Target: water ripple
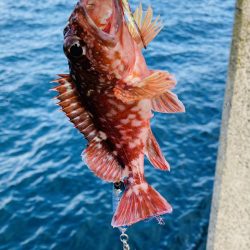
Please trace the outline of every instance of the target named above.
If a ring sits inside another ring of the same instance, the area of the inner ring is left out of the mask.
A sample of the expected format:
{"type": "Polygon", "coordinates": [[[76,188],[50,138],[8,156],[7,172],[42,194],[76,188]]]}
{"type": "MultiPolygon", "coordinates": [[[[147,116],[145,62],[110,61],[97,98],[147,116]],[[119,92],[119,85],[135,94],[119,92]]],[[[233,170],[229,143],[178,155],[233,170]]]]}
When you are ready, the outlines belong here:
{"type": "MultiPolygon", "coordinates": [[[[48,90],[54,85],[50,83],[57,73],[68,72],[67,63],[62,51],[62,31],[75,3],[66,0],[24,1],[13,1],[1,0],[0,5],[0,125],[0,149],[1,153],[0,172],[0,250],[33,250],[94,249],[103,250],[120,248],[118,231],[111,228],[112,208],[111,186],[94,177],[81,160],[81,153],[86,144],[82,137],[73,127],[52,99],[54,94],[48,90]]],[[[178,86],[175,91],[186,106],[187,114],[173,115],[156,114],[152,124],[153,130],[172,168],[171,173],[163,173],[152,168],[147,159],[145,168],[148,181],[167,198],[174,208],[173,214],[165,216],[165,225],[160,226],[155,219],[133,225],[129,231],[132,249],[149,249],[200,250],[205,249],[219,131],[231,36],[234,7],[234,1],[228,0],[222,2],[218,0],[200,1],[152,1],[156,13],[161,15],[165,25],[161,33],[145,52],[146,59],[151,68],[168,70],[176,75],[178,86]]],[[[131,1],[133,6],[139,2],[131,1]]]]}

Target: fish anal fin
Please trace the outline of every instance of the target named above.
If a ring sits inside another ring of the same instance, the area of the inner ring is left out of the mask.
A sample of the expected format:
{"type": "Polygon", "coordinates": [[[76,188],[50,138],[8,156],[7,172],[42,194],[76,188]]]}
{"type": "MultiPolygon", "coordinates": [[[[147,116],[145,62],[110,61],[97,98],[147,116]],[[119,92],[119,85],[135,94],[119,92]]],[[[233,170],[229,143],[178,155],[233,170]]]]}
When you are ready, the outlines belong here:
{"type": "Polygon", "coordinates": [[[92,120],[88,112],[85,108],[81,101],[74,83],[70,76],[66,74],[59,74],[60,78],[54,81],[60,84],[52,89],[60,93],[55,98],[59,100],[58,105],[61,106],[62,110],[74,125],[84,136],[89,142],[97,135],[98,131],[96,130],[92,120]]]}
{"type": "Polygon", "coordinates": [[[97,136],[96,138],[91,141],[86,150],[84,150],[82,155],[83,159],[86,163],[90,169],[95,175],[104,180],[110,182],[118,182],[122,180],[125,169],[121,167],[117,160],[115,155],[110,151],[105,142],[102,138],[97,136]]]}
{"type": "Polygon", "coordinates": [[[185,108],[182,102],[178,99],[177,95],[172,92],[168,90],[164,93],[163,94],[156,97],[151,100],[152,110],[157,112],[164,113],[180,113],[185,112],[185,108]]]}
{"type": "Polygon", "coordinates": [[[146,12],[144,14],[141,3],[134,13],[134,19],[137,24],[138,28],[140,31],[140,36],[138,36],[138,34],[137,30],[132,23],[129,23],[128,26],[130,32],[132,36],[137,43],[140,48],[144,48],[143,47],[148,45],[158,34],[162,29],[163,27],[159,15],[154,21],[153,18],[153,11],[151,7],[149,6],[146,12]],[[142,39],[140,37],[141,35],[142,39]]]}
{"type": "Polygon", "coordinates": [[[160,95],[170,89],[174,88],[176,84],[175,80],[169,73],[161,71],[152,71],[150,75],[142,80],[138,82],[128,83],[123,84],[125,85],[118,84],[114,89],[114,93],[116,97],[126,103],[133,101],[138,101],[144,99],[151,99],[155,97],[160,95]]]}
{"type": "Polygon", "coordinates": [[[170,166],[169,164],[162,153],[158,143],[157,142],[151,130],[150,130],[147,141],[146,146],[146,154],[149,160],[154,167],[161,170],[168,171],[170,170],[170,166]]]}

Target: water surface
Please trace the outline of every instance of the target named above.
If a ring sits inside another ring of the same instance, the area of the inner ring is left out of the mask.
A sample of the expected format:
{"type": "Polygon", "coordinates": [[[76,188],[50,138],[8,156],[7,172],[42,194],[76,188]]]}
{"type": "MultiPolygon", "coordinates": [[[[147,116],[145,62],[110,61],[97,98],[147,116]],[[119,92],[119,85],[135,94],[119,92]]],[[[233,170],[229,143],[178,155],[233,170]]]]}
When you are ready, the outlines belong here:
{"type": "MultiPolygon", "coordinates": [[[[81,160],[80,155],[86,144],[82,137],[71,125],[52,99],[55,93],[48,91],[51,87],[50,81],[54,79],[56,74],[68,72],[67,63],[62,51],[63,36],[62,31],[76,1],[57,0],[31,1],[15,1],[1,0],[0,9],[0,153],[0,250],[65,250],[95,250],[120,249],[119,232],[111,228],[112,208],[111,186],[94,177],[81,160]]],[[[234,7],[234,0],[199,0],[182,1],[174,0],[154,0],[152,4],[156,13],[161,15],[166,27],[145,52],[147,61],[151,68],[167,70],[175,74],[178,81],[176,92],[186,106],[186,114],[172,115],[156,114],[152,124],[154,132],[172,168],[171,174],[157,171],[146,161],[146,175],[149,182],[174,206],[174,213],[165,217],[165,225],[161,226],[154,220],[139,223],[129,229],[132,249],[142,250],[205,250],[219,133],[232,27],[234,7]]]]}

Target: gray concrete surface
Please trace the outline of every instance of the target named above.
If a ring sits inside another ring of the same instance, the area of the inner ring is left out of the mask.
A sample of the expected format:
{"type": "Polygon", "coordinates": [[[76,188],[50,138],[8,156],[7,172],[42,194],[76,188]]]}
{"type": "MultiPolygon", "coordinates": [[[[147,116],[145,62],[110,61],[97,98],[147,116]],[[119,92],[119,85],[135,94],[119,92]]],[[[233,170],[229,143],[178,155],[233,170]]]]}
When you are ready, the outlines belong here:
{"type": "Polygon", "coordinates": [[[227,84],[224,106],[219,151],[218,155],[216,175],[208,237],[207,246],[207,250],[250,250],[250,0],[238,0],[236,9],[234,30],[227,84]]]}

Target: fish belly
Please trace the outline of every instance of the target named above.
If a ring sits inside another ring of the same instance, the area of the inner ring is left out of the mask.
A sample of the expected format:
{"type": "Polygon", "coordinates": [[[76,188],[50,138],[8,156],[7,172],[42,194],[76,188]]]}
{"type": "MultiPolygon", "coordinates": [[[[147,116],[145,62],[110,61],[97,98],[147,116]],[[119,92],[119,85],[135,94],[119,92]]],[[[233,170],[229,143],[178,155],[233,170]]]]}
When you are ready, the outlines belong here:
{"type": "Polygon", "coordinates": [[[130,161],[131,162],[136,159],[142,154],[144,155],[144,150],[145,146],[148,136],[150,124],[151,113],[149,100],[145,100],[128,104],[124,104],[123,101],[118,100],[114,95],[110,94],[98,98],[99,102],[98,109],[100,115],[99,120],[101,125],[102,133],[103,131],[112,145],[113,153],[121,158],[125,165],[130,165],[130,161]]]}

